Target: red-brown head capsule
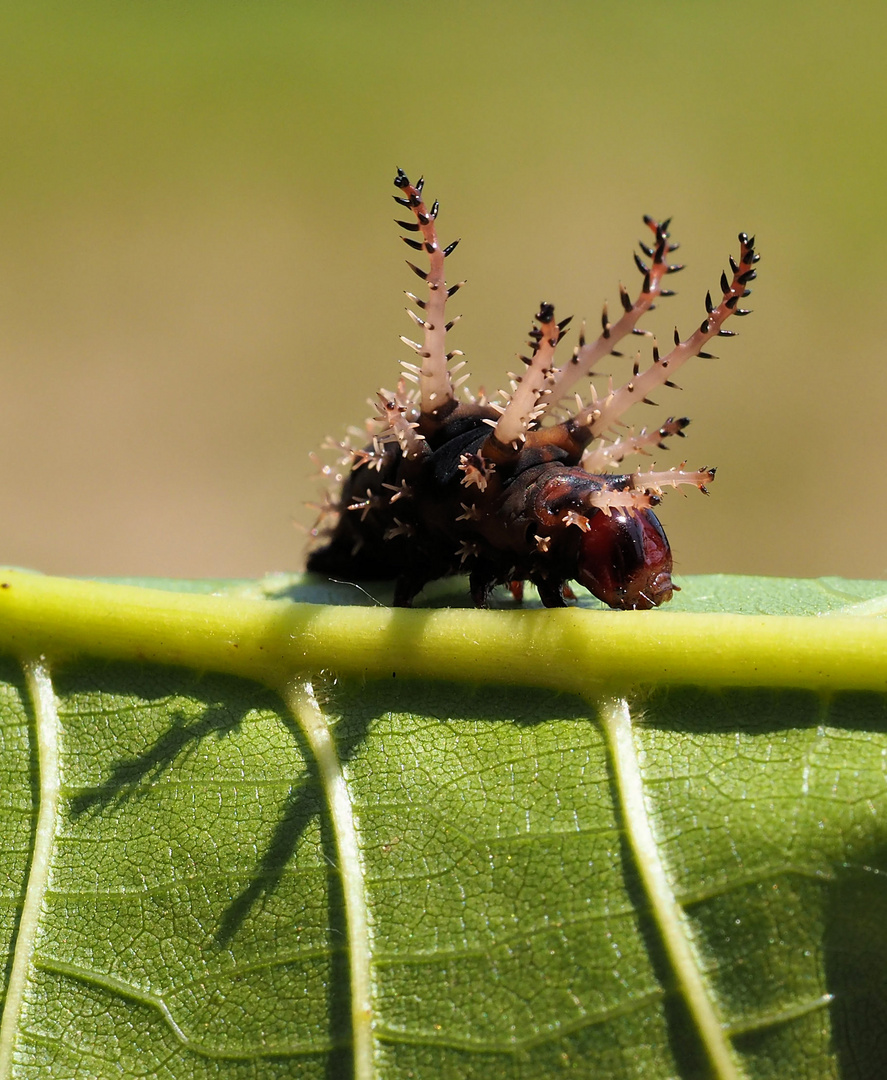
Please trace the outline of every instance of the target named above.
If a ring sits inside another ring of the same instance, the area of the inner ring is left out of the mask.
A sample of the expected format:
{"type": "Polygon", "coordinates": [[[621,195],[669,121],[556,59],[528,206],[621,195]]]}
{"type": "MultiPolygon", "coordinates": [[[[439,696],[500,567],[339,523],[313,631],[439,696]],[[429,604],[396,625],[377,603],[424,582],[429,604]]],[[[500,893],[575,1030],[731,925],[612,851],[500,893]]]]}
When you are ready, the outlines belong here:
{"type": "Polygon", "coordinates": [[[640,510],[631,515],[614,513],[609,516],[600,511],[589,520],[589,528],[582,535],[576,580],[609,606],[624,609],[649,609],[671,600],[674,587],[671,580],[672,558],[669,543],[660,522],[651,510],[640,510]]]}

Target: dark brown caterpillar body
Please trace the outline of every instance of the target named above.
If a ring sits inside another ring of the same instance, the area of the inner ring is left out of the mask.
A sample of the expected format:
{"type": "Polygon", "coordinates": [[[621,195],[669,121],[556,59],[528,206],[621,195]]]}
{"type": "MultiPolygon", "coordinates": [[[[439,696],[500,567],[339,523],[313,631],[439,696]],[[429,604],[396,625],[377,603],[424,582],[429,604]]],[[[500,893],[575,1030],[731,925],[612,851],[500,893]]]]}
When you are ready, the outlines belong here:
{"type": "Polygon", "coordinates": [[[657,297],[672,294],[661,286],[666,276],[682,268],[666,261],[677,245],[669,242],[668,224],[644,218],[655,240],[641,247],[650,263],[635,258],[645,280],[636,300],[620,287],[622,313],[612,324],[604,307],[599,337],[588,343],[583,332],[571,357],[561,367],[554,364],[555,351],[570,320],[555,321],[553,305],[543,302],[530,333],[532,351],[505,402],[458,398],[450,361],[459,354],[446,351],[446,302],[462,284],[446,287],[443,261],[456,245],[440,248],[435,223],[439,204],[425,207],[421,180],[415,185],[398,169],[396,198],[416,219],[397,223],[420,238],[404,237],[406,243],[429,256],[429,271],[409,264],[430,290],[426,300],[407,293],[423,314],[409,313],[423,332],[422,343],[403,339],[418,355],[420,363],[406,365],[396,392],[380,391],[380,417],[359,450],[341,443],[347,474],[335,477],[343,489],[323,506],[313,535],[324,541],[309,554],[308,570],[350,580],[395,580],[395,605],[408,606],[428,581],[467,571],[475,605],[486,606],[494,585],[507,584],[520,597],[525,580],[535,585],[545,606],[563,606],[574,579],[611,607],[636,609],[657,606],[672,597],[672,558],[667,538],[653,510],[665,487],[691,483],[704,493],[716,470],[617,473],[606,470],[684,430],[689,420],[670,418],[655,431],[616,431],[626,410],[661,385],[670,385],[673,372],[715,336],[734,336],[721,326],[730,315],[748,314],[738,306],[755,274],[754,240],[741,233],[739,261],[731,259],[732,281],[722,274],[720,302],[706,296],[706,317],[696,331],[663,356],[654,341],[652,364],[643,372],[636,362],[631,380],[600,397],[592,385],[589,399],[564,420],[551,417],[566,394],[627,334],[646,334],[635,325],[657,297]]]}

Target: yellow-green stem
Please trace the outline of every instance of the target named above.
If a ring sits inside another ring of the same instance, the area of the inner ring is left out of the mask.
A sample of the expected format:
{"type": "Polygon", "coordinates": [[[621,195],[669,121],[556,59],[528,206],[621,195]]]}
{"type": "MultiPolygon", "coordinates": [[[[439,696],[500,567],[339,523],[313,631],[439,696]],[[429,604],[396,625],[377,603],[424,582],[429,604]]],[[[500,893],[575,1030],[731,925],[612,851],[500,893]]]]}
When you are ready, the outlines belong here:
{"type": "Polygon", "coordinates": [[[876,619],[597,611],[573,609],[512,611],[410,610],[316,605],[185,593],[50,577],[13,570],[0,570],[0,651],[23,658],[43,654],[56,662],[81,656],[164,663],[237,674],[280,688],[296,673],[330,670],[341,676],[446,678],[540,686],[577,693],[619,692],[644,685],[781,686],[824,691],[844,689],[887,690],[887,623],[876,619]]]}

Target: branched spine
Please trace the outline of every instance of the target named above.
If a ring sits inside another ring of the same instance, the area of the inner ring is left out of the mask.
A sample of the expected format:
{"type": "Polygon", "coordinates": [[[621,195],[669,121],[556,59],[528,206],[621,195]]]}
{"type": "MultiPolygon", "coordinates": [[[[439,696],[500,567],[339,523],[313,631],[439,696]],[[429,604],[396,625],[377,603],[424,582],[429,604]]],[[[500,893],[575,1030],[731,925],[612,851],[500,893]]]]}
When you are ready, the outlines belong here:
{"type": "Polygon", "coordinates": [[[647,395],[656,388],[668,384],[671,375],[692,356],[711,357],[701,349],[714,336],[728,336],[721,333],[722,324],[731,315],[746,315],[749,311],[738,307],[739,300],[749,295],[747,285],[757,275],[754,266],[759,257],[754,250],[754,240],[743,233],[739,235],[740,257],[738,265],[731,261],[734,272],[732,282],[722,276],[723,294],[716,308],[707,297],[705,318],[693,334],[683,341],[675,330],[675,347],[663,358],[655,347],[653,362],[645,371],[634,376],[620,388],[582,410],[573,418],[574,427],[587,428],[588,441],[601,436],[636,402],[648,400],[647,395]]]}
{"type": "Polygon", "coordinates": [[[457,241],[442,249],[438,240],[435,223],[439,207],[436,201],[429,210],[422,198],[423,179],[412,185],[404,172],[399,168],[394,183],[404,194],[393,198],[414,213],[416,221],[396,221],[404,230],[421,233],[422,240],[401,237],[413,250],[424,250],[430,260],[427,273],[408,261],[414,273],[428,284],[429,296],[425,302],[411,293],[406,294],[423,312],[421,316],[408,309],[410,316],[424,331],[422,345],[405,337],[400,338],[421,357],[421,365],[407,365],[408,372],[417,376],[420,392],[420,405],[423,415],[439,414],[455,404],[455,393],[447,362],[458,353],[446,353],[446,333],[455,320],[447,324],[445,312],[447,300],[463,283],[447,288],[444,270],[444,260],[455,248],[457,241]]]}
{"type": "Polygon", "coordinates": [[[655,235],[655,246],[639,245],[651,261],[648,266],[635,254],[635,263],[644,276],[642,288],[636,300],[632,302],[626,289],[620,285],[620,299],[623,313],[615,323],[610,323],[607,305],[603,309],[601,334],[592,342],[581,341],[570,362],[553,373],[549,399],[555,404],[580,380],[590,376],[597,362],[614,351],[616,344],[631,333],[644,333],[636,329],[638,321],[644,313],[652,309],[656,297],[673,295],[671,291],[663,289],[662,283],[666,275],[683,270],[682,264],[669,264],[666,259],[679,245],[669,242],[669,220],[658,222],[646,215],[643,221],[655,235]]]}
{"type": "Polygon", "coordinates": [[[386,425],[386,431],[380,438],[384,441],[393,437],[397,441],[404,458],[418,458],[426,451],[425,438],[416,431],[417,423],[407,419],[409,404],[406,398],[404,384],[402,380],[395,395],[383,389],[378,394],[379,408],[386,425]]]}
{"type": "Polygon", "coordinates": [[[525,438],[526,431],[541,415],[545,408],[544,401],[547,397],[553,365],[554,352],[565,331],[570,319],[555,323],[555,306],[543,301],[536,317],[536,325],[530,331],[531,358],[521,357],[528,368],[524,374],[517,377],[514,391],[495,427],[494,436],[500,447],[509,447],[514,451],[518,451],[525,438]]]}
{"type": "Polygon", "coordinates": [[[704,494],[708,494],[707,485],[715,479],[716,468],[704,467],[698,470],[688,471],[684,470],[683,463],[679,467],[664,471],[652,471],[632,474],[632,483],[636,489],[641,489],[661,495],[663,486],[676,488],[682,485],[689,485],[695,487],[704,494]]]}
{"type": "Polygon", "coordinates": [[[683,438],[683,431],[690,422],[688,417],[675,418],[670,416],[660,428],[650,431],[644,427],[639,434],[630,433],[610,441],[603,441],[583,454],[582,465],[590,473],[596,473],[620,464],[626,457],[649,453],[649,448],[668,449],[664,439],[676,435],[683,438]]]}

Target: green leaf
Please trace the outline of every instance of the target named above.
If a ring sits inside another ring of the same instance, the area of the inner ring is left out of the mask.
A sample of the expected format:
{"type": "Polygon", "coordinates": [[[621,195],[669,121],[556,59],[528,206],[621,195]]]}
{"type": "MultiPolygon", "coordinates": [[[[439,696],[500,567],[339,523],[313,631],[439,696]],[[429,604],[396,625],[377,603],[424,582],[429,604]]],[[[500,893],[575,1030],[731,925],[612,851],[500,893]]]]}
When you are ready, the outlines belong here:
{"type": "MultiPolygon", "coordinates": [[[[611,613],[584,602],[571,610],[393,610],[356,587],[285,577],[254,583],[151,583],[152,587],[55,579],[8,569],[0,573],[0,765],[3,781],[0,929],[8,957],[0,1038],[0,1080],[18,1076],[301,1077],[755,1077],[887,1076],[887,740],[887,591],[881,582],[690,578],[670,610],[611,613]]],[[[452,601],[462,583],[447,583],[431,603],[452,601]]]]}

